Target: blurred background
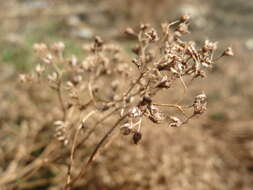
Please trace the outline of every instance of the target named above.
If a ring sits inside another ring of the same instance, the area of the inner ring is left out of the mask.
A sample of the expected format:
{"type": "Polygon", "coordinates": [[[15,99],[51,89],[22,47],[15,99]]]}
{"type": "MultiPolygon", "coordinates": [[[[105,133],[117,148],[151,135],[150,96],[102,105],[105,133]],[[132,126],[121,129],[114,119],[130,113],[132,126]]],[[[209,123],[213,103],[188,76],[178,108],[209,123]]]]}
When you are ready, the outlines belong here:
{"type": "MultiPolygon", "coordinates": [[[[34,68],[34,57],[32,47],[34,43],[41,42],[50,43],[58,41],[66,42],[66,50],[68,54],[82,55],[82,45],[92,40],[95,35],[99,35],[106,41],[120,44],[128,53],[134,42],[125,38],[123,31],[128,26],[136,28],[142,23],[147,22],[159,27],[162,22],[174,20],[185,13],[191,15],[190,37],[200,43],[207,39],[219,42],[219,52],[228,46],[232,46],[235,53],[234,57],[219,61],[206,80],[200,81],[196,83],[192,93],[200,89],[205,91],[208,96],[208,112],[199,119],[194,120],[185,128],[171,128],[159,130],[149,127],[144,131],[145,137],[140,145],[134,146],[124,139],[120,139],[95,162],[94,167],[87,177],[84,189],[168,189],[179,190],[183,189],[220,190],[250,190],[253,186],[253,84],[252,76],[253,70],[253,1],[247,0],[106,0],[1,0],[0,13],[0,175],[0,187],[8,189],[5,182],[6,172],[12,167],[19,169],[18,163],[12,163],[13,154],[17,151],[17,144],[22,143],[18,133],[28,126],[36,127],[39,123],[44,125],[49,124],[42,118],[53,118],[48,111],[53,108],[53,99],[49,90],[37,91],[38,89],[23,88],[16,80],[18,74],[34,68]]],[[[57,178],[61,163],[43,169],[38,175],[43,176],[46,180],[39,183],[32,183],[37,178],[29,179],[28,183],[23,183],[22,178],[16,179],[20,185],[18,189],[59,189],[54,179],[57,178]]]]}

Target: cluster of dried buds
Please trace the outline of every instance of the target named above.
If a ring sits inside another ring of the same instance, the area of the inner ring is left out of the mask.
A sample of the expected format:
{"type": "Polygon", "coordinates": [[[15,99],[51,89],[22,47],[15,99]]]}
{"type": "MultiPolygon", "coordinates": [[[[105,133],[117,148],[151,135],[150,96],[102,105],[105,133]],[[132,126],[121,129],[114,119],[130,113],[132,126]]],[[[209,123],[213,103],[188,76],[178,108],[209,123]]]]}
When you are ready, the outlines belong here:
{"type": "Polygon", "coordinates": [[[67,145],[69,141],[67,136],[66,133],[66,125],[63,121],[59,120],[57,121],[55,121],[54,124],[56,128],[56,131],[55,136],[57,139],[58,140],[61,142],[63,142],[64,145],[67,145]]]}
{"type": "Polygon", "coordinates": [[[127,99],[138,96],[135,106],[129,109],[131,114],[128,115],[128,121],[121,127],[123,135],[129,135],[132,131],[135,135],[136,131],[140,134],[140,129],[139,124],[144,116],[154,123],[168,123],[168,126],[173,127],[178,127],[188,123],[188,121],[197,115],[203,114],[207,108],[207,98],[204,92],[196,96],[192,104],[188,106],[184,106],[176,104],[153,103],[153,97],[161,90],[165,90],[171,88],[178,81],[182,84],[185,94],[188,88],[187,82],[190,84],[194,79],[206,77],[206,70],[213,67],[214,63],[223,56],[233,56],[233,52],[230,46],[220,55],[215,57],[215,51],[217,48],[217,42],[205,41],[203,47],[198,47],[194,41],[186,41],[183,39],[184,35],[188,34],[189,16],[182,16],[179,20],[169,23],[165,23],[161,25],[161,36],[159,36],[157,31],[148,24],[141,24],[138,32],[131,28],[127,28],[125,33],[132,38],[136,38],[138,45],[132,49],[136,56],[131,62],[135,65],[140,77],[139,77],[133,85],[136,92],[124,97],[127,99]],[[181,113],[183,118],[167,115],[158,108],[163,106],[176,109],[181,113]],[[133,115],[138,115],[139,119],[136,123],[132,123],[133,115]],[[191,114],[187,115],[184,109],[192,109],[191,114]],[[136,130],[136,125],[139,128],[136,130]]]}
{"type": "MultiPolygon", "coordinates": [[[[132,49],[135,56],[131,62],[119,47],[111,44],[107,44],[99,37],[95,37],[94,42],[82,47],[87,54],[84,58],[78,58],[74,56],[66,58],[64,53],[65,45],[61,42],[56,43],[49,47],[42,43],[34,45],[34,49],[39,58],[40,62],[35,69],[35,74],[29,75],[19,75],[22,82],[32,81],[41,82],[44,77],[51,88],[57,91],[58,96],[63,114],[62,122],[64,123],[71,115],[77,115],[81,116],[87,109],[95,110],[97,114],[102,115],[109,110],[114,110],[116,113],[111,116],[124,118],[120,130],[124,136],[132,134],[133,143],[137,144],[141,139],[142,135],[141,131],[142,121],[145,118],[156,124],[165,123],[170,127],[178,127],[185,124],[196,115],[202,114],[206,111],[207,101],[207,96],[203,93],[196,96],[192,103],[187,106],[175,104],[158,103],[154,101],[154,97],[158,92],[169,89],[180,82],[185,94],[189,85],[194,79],[206,77],[206,70],[213,67],[214,63],[223,56],[232,56],[234,51],[229,47],[220,55],[215,57],[215,51],[217,48],[217,42],[211,42],[207,39],[202,47],[198,47],[194,41],[185,41],[183,36],[189,33],[188,27],[190,18],[187,16],[183,16],[179,19],[170,23],[165,23],[161,25],[161,32],[153,28],[148,24],[141,24],[138,31],[128,27],[125,32],[126,34],[137,41],[137,46],[132,49]],[[174,109],[181,116],[166,115],[159,107],[166,107],[170,109],[174,109]],[[186,109],[194,109],[190,113],[186,114],[186,109]]],[[[67,130],[73,130],[73,128],[63,127],[57,121],[57,134],[67,133],[67,130]]],[[[64,141],[63,135],[57,135],[59,140],[64,141]]]]}

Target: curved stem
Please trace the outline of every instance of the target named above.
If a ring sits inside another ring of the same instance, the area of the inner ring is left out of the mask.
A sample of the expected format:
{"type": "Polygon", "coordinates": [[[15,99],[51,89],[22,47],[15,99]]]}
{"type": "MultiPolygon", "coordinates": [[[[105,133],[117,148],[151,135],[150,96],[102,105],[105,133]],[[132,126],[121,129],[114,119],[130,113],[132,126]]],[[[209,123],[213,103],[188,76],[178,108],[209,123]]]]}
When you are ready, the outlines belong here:
{"type": "Polygon", "coordinates": [[[61,86],[62,84],[60,79],[59,82],[57,84],[57,94],[60,104],[63,114],[63,119],[61,120],[65,121],[66,119],[66,113],[67,111],[65,107],[63,98],[61,88],[61,86]]]}
{"type": "Polygon", "coordinates": [[[117,120],[117,121],[108,131],[104,136],[99,142],[96,146],[86,163],[83,164],[79,173],[65,188],[66,189],[70,189],[74,184],[77,180],[84,176],[87,170],[87,169],[90,165],[94,159],[97,154],[99,150],[103,144],[111,134],[118,125],[127,115],[124,115],[124,116],[117,120]]]}
{"type": "MultiPolygon", "coordinates": [[[[83,127],[78,127],[78,128],[75,133],[73,143],[70,154],[70,163],[68,169],[67,176],[67,180],[66,184],[69,184],[71,180],[71,172],[74,161],[74,158],[76,147],[77,138],[79,133],[82,128],[83,127]]],[[[89,118],[94,114],[96,113],[96,110],[94,110],[92,111],[86,115],[84,119],[82,120],[82,124],[86,122],[88,119],[89,118]]]]}
{"type": "Polygon", "coordinates": [[[153,105],[160,106],[168,107],[172,107],[177,109],[185,115],[183,116],[189,117],[187,115],[181,106],[176,104],[165,104],[153,103],[153,105]]]}

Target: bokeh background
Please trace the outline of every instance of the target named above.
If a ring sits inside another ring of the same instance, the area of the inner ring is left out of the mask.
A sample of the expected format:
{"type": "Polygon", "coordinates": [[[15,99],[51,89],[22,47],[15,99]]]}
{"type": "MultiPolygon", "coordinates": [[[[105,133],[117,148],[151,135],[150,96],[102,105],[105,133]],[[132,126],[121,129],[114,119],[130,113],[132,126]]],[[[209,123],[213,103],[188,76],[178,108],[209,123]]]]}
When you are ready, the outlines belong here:
{"type": "MultiPolygon", "coordinates": [[[[26,72],[34,67],[35,61],[32,47],[34,43],[39,42],[51,43],[57,41],[62,41],[66,43],[66,50],[68,54],[82,55],[82,45],[92,40],[95,35],[99,35],[107,41],[119,44],[129,53],[133,43],[122,34],[127,25],[136,28],[140,23],[147,22],[159,27],[160,23],[166,21],[171,21],[184,14],[191,15],[190,38],[202,43],[206,39],[219,42],[219,52],[227,46],[233,46],[235,57],[219,61],[206,80],[198,82],[190,94],[203,89],[208,96],[208,112],[202,117],[191,122],[186,128],[163,128],[147,126],[144,132],[144,138],[140,145],[134,146],[125,139],[120,138],[96,160],[92,169],[87,176],[85,183],[80,189],[164,189],[239,190],[250,190],[253,186],[253,84],[252,76],[253,70],[253,1],[247,0],[98,0],[1,0],[0,13],[0,189],[58,189],[61,178],[66,169],[62,163],[58,162],[40,169],[34,177],[23,179],[21,175],[14,179],[15,186],[9,186],[11,182],[7,178],[17,171],[23,170],[19,162],[13,162],[14,157],[21,161],[27,147],[32,146],[29,141],[29,131],[39,125],[51,125],[54,117],[49,111],[56,109],[55,98],[50,90],[35,88],[24,88],[17,81],[18,73],[26,72]]],[[[41,132],[43,138],[47,138],[48,134],[41,132]]],[[[169,99],[165,94],[160,98],[169,99]]]]}

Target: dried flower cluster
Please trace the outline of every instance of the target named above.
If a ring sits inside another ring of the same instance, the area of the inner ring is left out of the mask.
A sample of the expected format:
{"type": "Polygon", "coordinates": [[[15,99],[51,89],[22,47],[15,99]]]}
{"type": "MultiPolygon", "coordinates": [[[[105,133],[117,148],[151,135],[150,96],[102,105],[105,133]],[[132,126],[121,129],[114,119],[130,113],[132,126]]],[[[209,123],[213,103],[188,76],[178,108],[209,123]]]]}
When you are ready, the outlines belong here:
{"type": "Polygon", "coordinates": [[[188,105],[170,104],[155,102],[154,97],[161,91],[168,90],[180,82],[185,94],[189,86],[196,78],[202,78],[206,77],[206,71],[214,65],[215,61],[224,56],[233,56],[232,48],[227,49],[219,56],[215,57],[214,53],[217,48],[217,43],[206,40],[202,47],[198,47],[194,41],[185,41],[183,36],[189,33],[188,28],[190,18],[187,16],[182,16],[179,20],[169,23],[165,23],[161,25],[161,32],[153,28],[148,24],[141,24],[137,32],[131,28],[127,28],[125,33],[132,38],[136,38],[138,45],[132,49],[135,56],[130,62],[125,56],[120,48],[111,44],[107,44],[99,37],[95,37],[94,42],[83,47],[84,51],[88,54],[84,59],[80,59],[75,56],[68,58],[64,56],[65,45],[61,42],[54,44],[50,47],[43,43],[34,45],[34,49],[41,63],[36,66],[34,74],[20,75],[21,82],[41,83],[45,83],[56,92],[62,112],[62,118],[55,122],[57,139],[69,148],[69,164],[66,182],[65,189],[70,189],[85,173],[88,167],[94,159],[100,148],[106,144],[113,131],[118,128],[123,135],[130,135],[134,144],[138,144],[142,138],[142,122],[145,118],[153,123],[166,125],[170,127],[179,127],[188,123],[188,121],[196,116],[204,113],[207,108],[207,97],[204,92],[192,98],[192,102],[188,105]],[[76,153],[81,144],[85,142],[96,129],[97,125],[102,123],[109,118],[115,122],[102,137],[89,157],[86,163],[82,165],[79,173],[74,176],[73,171],[73,167],[76,153]],[[175,109],[175,115],[169,115],[162,111],[161,106],[170,109],[175,109]]]}

